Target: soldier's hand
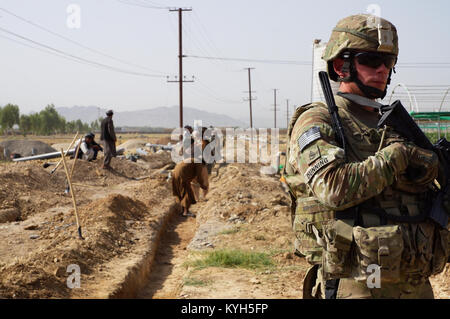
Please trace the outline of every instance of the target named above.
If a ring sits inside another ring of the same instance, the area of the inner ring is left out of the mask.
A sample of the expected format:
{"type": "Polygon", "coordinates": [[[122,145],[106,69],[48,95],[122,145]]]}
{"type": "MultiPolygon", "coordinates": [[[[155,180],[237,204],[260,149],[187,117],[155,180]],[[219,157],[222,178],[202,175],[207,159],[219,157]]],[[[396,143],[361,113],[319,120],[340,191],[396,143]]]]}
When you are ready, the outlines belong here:
{"type": "Polygon", "coordinates": [[[395,142],[384,148],[380,150],[381,154],[389,164],[393,167],[395,172],[397,176],[404,172],[408,166],[409,162],[410,152],[408,146],[403,143],[395,142]]]}
{"type": "Polygon", "coordinates": [[[404,191],[412,193],[421,193],[427,190],[427,186],[433,182],[437,178],[439,169],[439,162],[438,157],[434,152],[426,150],[416,146],[409,146],[410,152],[410,157],[409,164],[404,173],[399,176],[397,181],[394,185],[395,188],[404,191]]]}

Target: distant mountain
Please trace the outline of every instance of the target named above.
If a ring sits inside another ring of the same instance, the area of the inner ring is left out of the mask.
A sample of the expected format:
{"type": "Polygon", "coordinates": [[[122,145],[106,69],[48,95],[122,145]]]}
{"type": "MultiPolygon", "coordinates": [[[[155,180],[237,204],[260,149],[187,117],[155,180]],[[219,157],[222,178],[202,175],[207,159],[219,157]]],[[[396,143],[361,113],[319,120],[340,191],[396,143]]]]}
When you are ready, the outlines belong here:
{"type": "MultiPolygon", "coordinates": [[[[179,123],[179,109],[177,105],[170,107],[160,107],[152,109],[134,111],[116,112],[113,118],[115,126],[144,127],[160,127],[169,128],[178,127],[179,123]]],[[[194,108],[184,107],[183,118],[183,123],[193,126],[195,120],[202,120],[203,127],[211,125],[217,127],[244,127],[248,126],[245,122],[235,119],[226,115],[208,112],[200,110],[194,108]]],[[[93,106],[74,106],[72,107],[57,107],[56,109],[60,115],[64,116],[69,121],[81,119],[80,120],[89,124],[100,116],[104,117],[107,109],[100,108],[93,106]]]]}
{"type": "Polygon", "coordinates": [[[105,117],[105,113],[107,112],[107,109],[100,108],[95,106],[75,106],[71,107],[56,107],[57,112],[61,115],[66,118],[67,121],[75,121],[79,119],[83,122],[90,123],[94,121],[100,117],[105,117]]]}

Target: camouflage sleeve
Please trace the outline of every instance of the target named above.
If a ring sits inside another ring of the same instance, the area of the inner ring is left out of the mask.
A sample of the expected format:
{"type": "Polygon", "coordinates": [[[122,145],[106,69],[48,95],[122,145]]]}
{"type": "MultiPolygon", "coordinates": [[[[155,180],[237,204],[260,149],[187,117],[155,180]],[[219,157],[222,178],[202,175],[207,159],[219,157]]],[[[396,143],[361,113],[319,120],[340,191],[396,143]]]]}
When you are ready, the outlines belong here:
{"type": "Polygon", "coordinates": [[[334,210],[342,210],[356,205],[370,198],[379,194],[388,186],[392,184],[399,173],[407,168],[407,148],[402,144],[396,143],[397,150],[390,146],[361,162],[344,162],[344,150],[337,145],[328,112],[324,107],[314,107],[301,115],[294,126],[290,142],[289,162],[300,173],[304,180],[319,201],[334,210]]]}

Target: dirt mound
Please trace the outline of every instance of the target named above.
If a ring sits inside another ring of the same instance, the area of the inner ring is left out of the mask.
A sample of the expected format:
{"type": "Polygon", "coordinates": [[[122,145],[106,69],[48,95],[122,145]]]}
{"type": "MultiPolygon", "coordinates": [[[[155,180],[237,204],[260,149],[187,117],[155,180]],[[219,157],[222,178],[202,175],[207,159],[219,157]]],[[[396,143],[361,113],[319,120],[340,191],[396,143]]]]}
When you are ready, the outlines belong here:
{"type": "Polygon", "coordinates": [[[168,137],[163,137],[161,138],[156,140],[155,143],[156,144],[167,145],[168,143],[175,144],[176,144],[176,141],[172,140],[170,136],[166,136],[168,137]]]}
{"type": "Polygon", "coordinates": [[[39,243],[47,243],[24,258],[7,265],[0,263],[0,270],[2,274],[0,281],[0,297],[7,298],[66,298],[71,296],[72,292],[66,285],[66,279],[69,274],[65,271],[68,265],[74,264],[80,267],[82,275],[92,275],[97,269],[98,265],[103,263],[131,248],[135,243],[133,235],[133,230],[135,226],[141,227],[144,218],[148,216],[148,209],[145,204],[125,196],[112,194],[101,200],[92,203],[81,208],[79,212],[83,235],[86,240],[78,240],[73,210],[65,213],[58,213],[49,218],[42,227],[38,228],[39,243]]]}
{"type": "Polygon", "coordinates": [[[263,220],[269,214],[276,217],[279,211],[289,211],[290,200],[288,196],[284,191],[281,185],[276,178],[261,176],[259,172],[261,165],[247,164],[235,164],[220,168],[218,177],[215,177],[216,172],[214,171],[211,176],[212,181],[217,181],[211,189],[208,195],[208,199],[201,211],[209,211],[207,218],[215,216],[228,221],[246,221],[250,222],[263,220]]]}
{"type": "MultiPolygon", "coordinates": [[[[102,159],[98,159],[95,161],[90,162],[82,160],[78,160],[75,167],[73,181],[75,183],[86,183],[98,186],[104,186],[115,185],[118,183],[144,176],[149,175],[149,169],[148,165],[143,165],[139,163],[132,162],[123,158],[112,158],[111,164],[112,170],[101,170],[102,159]]],[[[68,166],[71,168],[73,164],[73,160],[68,161],[68,166]]],[[[50,171],[53,168],[49,167],[50,171]]]]}
{"type": "Polygon", "coordinates": [[[140,159],[141,159],[148,163],[150,169],[159,169],[171,163],[173,163],[171,157],[171,152],[167,152],[163,151],[165,152],[149,154],[151,155],[141,156],[140,159]]]}
{"type": "Polygon", "coordinates": [[[59,143],[55,144],[52,144],[51,147],[58,151],[62,150],[60,149],[62,148],[65,152],[70,145],[70,143],[59,143]]]}
{"type": "Polygon", "coordinates": [[[43,154],[57,151],[47,144],[43,142],[39,141],[27,140],[8,140],[0,142],[0,146],[7,150],[7,152],[20,154],[23,157],[34,155],[43,154]]]}
{"type": "Polygon", "coordinates": [[[62,195],[65,186],[65,181],[61,172],[51,175],[47,172],[38,163],[13,163],[0,166],[0,209],[9,209],[16,208],[20,213],[20,220],[24,220],[35,213],[44,211],[52,206],[69,202],[62,195]]]}
{"type": "Polygon", "coordinates": [[[124,151],[134,150],[138,148],[143,147],[148,143],[148,141],[141,139],[130,139],[115,148],[117,149],[121,149],[122,148],[126,150],[124,151]]]}
{"type": "Polygon", "coordinates": [[[139,201],[134,200],[129,197],[118,194],[113,194],[101,200],[96,201],[86,206],[83,210],[87,213],[86,217],[86,221],[93,217],[96,218],[104,213],[102,216],[107,218],[109,222],[113,224],[117,222],[121,223],[125,220],[139,219],[142,218],[147,209],[146,205],[139,201]]]}

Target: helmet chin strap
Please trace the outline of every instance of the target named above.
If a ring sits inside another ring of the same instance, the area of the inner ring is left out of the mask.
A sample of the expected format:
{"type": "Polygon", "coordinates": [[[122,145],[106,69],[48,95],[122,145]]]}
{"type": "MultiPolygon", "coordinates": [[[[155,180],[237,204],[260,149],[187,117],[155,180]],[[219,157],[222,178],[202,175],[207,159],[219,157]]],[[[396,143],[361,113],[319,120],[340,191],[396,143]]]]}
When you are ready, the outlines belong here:
{"type": "Polygon", "coordinates": [[[382,90],[369,86],[365,85],[361,82],[357,76],[356,76],[354,80],[354,81],[366,97],[371,99],[375,99],[379,98],[383,99],[386,95],[387,93],[387,89],[388,85],[387,84],[383,92],[382,90]]]}
{"type": "Polygon", "coordinates": [[[387,92],[387,86],[391,83],[391,79],[392,71],[396,68],[391,69],[389,75],[386,86],[384,91],[364,84],[362,82],[358,77],[356,69],[352,61],[351,55],[346,55],[348,56],[344,56],[344,62],[343,71],[347,73],[348,72],[351,74],[347,77],[338,79],[339,82],[355,82],[364,95],[366,97],[370,99],[378,99],[378,98],[382,99],[386,96],[387,92]]]}

